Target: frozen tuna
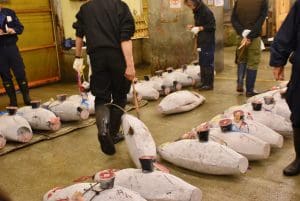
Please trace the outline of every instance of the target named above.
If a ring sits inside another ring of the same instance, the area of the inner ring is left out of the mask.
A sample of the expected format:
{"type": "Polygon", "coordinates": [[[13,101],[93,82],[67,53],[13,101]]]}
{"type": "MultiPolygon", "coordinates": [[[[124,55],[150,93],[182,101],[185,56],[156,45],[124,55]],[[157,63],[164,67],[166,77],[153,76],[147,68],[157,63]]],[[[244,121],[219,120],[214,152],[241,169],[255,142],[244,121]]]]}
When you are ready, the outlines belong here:
{"type": "MultiPolygon", "coordinates": [[[[140,169],[126,169],[115,172],[115,185],[124,187],[140,194],[144,198],[149,201],[202,201],[202,193],[200,189],[189,184],[177,177],[170,174],[159,171],[154,171],[149,173],[145,173],[140,169]]],[[[95,179],[98,183],[98,175],[96,174],[95,179]]]]}
{"type": "Polygon", "coordinates": [[[28,122],[22,117],[16,114],[18,108],[14,107],[7,107],[8,113],[8,114],[0,116],[0,131],[3,135],[8,141],[13,141],[25,143],[30,141],[31,140],[33,135],[32,130],[28,122]]]}
{"type": "MultiPolygon", "coordinates": [[[[282,135],[274,131],[268,127],[260,123],[248,118],[245,115],[242,111],[235,111],[229,118],[232,120],[234,128],[232,129],[234,130],[242,133],[246,133],[250,135],[254,136],[264,141],[269,144],[273,147],[278,148],[282,148],[284,140],[282,135]]],[[[212,119],[210,123],[214,128],[219,128],[219,121],[225,118],[224,115],[218,115],[218,116],[212,119]]]]}
{"type": "Polygon", "coordinates": [[[144,156],[151,156],[156,157],[156,146],[153,138],[149,130],[145,125],[145,124],[135,117],[131,115],[125,114],[122,118],[122,127],[124,132],[125,138],[126,143],[129,151],[130,156],[137,168],[141,168],[141,165],[139,159],[140,158],[144,156]]]}
{"type": "Polygon", "coordinates": [[[269,105],[268,106],[264,106],[262,102],[257,102],[259,103],[252,103],[259,106],[254,106],[251,104],[247,104],[239,106],[235,106],[230,108],[224,112],[224,114],[227,118],[227,116],[231,116],[234,111],[239,110],[243,111],[247,116],[247,118],[251,119],[264,125],[281,134],[287,135],[291,135],[292,131],[292,124],[283,117],[271,111],[269,107],[273,107],[269,105]],[[257,107],[254,111],[253,107],[257,107]]]}
{"type": "Polygon", "coordinates": [[[90,115],[94,115],[95,113],[95,96],[92,95],[91,92],[87,92],[89,93],[83,93],[80,95],[73,95],[67,98],[67,100],[77,102],[75,103],[80,103],[82,107],[83,107],[89,111],[90,115]]]}
{"type": "Polygon", "coordinates": [[[174,71],[171,67],[170,69],[169,67],[167,75],[166,73],[165,76],[165,78],[169,78],[181,84],[183,87],[187,87],[195,85],[196,81],[194,80],[192,76],[190,76],[187,74],[179,70],[174,71]]]}
{"type": "Polygon", "coordinates": [[[50,101],[46,103],[43,104],[43,106],[53,112],[56,116],[60,117],[61,121],[66,121],[64,122],[71,121],[76,121],[85,120],[89,118],[89,111],[79,103],[78,102],[66,100],[67,96],[65,95],[58,95],[58,100],[54,101],[50,101]]]}
{"type": "Polygon", "coordinates": [[[198,65],[186,65],[188,66],[183,66],[182,69],[177,70],[180,71],[186,74],[192,78],[194,80],[196,81],[194,82],[198,82],[202,81],[200,79],[200,66],[198,65]]]}
{"type": "Polygon", "coordinates": [[[243,156],[237,153],[228,147],[212,141],[202,142],[197,141],[199,140],[181,140],[176,142],[163,144],[158,149],[160,156],[165,160],[178,166],[201,173],[217,175],[233,175],[247,172],[248,164],[248,160],[243,156]]]}
{"type": "MultiPolygon", "coordinates": [[[[135,88],[137,93],[141,96],[143,100],[147,100],[151,101],[154,100],[158,100],[160,95],[158,91],[154,88],[153,87],[152,82],[148,82],[144,81],[143,82],[139,82],[135,84],[135,88]]],[[[130,91],[129,93],[131,97],[132,95],[133,97],[133,88],[132,86],[130,91]]]]}
{"type": "Polygon", "coordinates": [[[190,111],[194,109],[199,106],[205,102],[205,98],[199,94],[195,92],[185,91],[178,91],[180,92],[175,92],[169,95],[162,100],[158,107],[158,111],[162,114],[167,114],[165,115],[190,111]]]}
{"type": "Polygon", "coordinates": [[[46,193],[43,198],[43,201],[58,201],[67,200],[74,201],[72,200],[82,201],[86,201],[90,200],[95,201],[147,201],[135,192],[128,189],[122,187],[116,186],[111,189],[107,189],[105,190],[101,188],[100,184],[96,183],[79,183],[63,188],[56,188],[46,193]]]}
{"type": "Polygon", "coordinates": [[[60,117],[56,117],[54,113],[50,111],[40,107],[40,101],[33,101],[31,104],[33,105],[20,108],[17,113],[19,115],[26,119],[30,125],[32,129],[39,130],[43,130],[56,131],[60,129],[61,127],[60,117]]]}
{"type": "Polygon", "coordinates": [[[210,128],[210,133],[213,140],[220,143],[224,143],[230,148],[242,155],[246,157],[249,161],[267,159],[270,155],[270,149],[271,151],[270,144],[269,144],[254,136],[239,132],[229,131],[229,130],[225,132],[223,131],[219,128],[212,128],[211,130],[210,128]]]}

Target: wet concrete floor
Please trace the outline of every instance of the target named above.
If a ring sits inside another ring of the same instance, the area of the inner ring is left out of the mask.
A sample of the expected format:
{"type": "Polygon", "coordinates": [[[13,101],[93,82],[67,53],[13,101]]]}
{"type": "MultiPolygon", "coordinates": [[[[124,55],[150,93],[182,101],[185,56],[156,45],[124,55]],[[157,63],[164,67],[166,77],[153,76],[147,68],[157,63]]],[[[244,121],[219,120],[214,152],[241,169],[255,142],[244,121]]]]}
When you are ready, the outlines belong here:
{"type": "MultiPolygon", "coordinates": [[[[73,180],[82,176],[91,175],[97,171],[109,168],[120,169],[134,167],[130,159],[124,142],[117,145],[117,155],[110,157],[100,153],[96,127],[92,126],[53,140],[39,143],[34,145],[0,157],[0,187],[7,191],[15,201],[40,201],[45,193],[53,187],[71,185],[73,180]]],[[[171,173],[200,188],[203,192],[205,201],[270,201],[300,201],[300,177],[289,178],[282,176],[282,170],[294,157],[292,139],[286,139],[283,149],[273,149],[271,157],[267,160],[250,163],[250,167],[245,175],[237,176],[212,176],[196,173],[176,167],[168,163],[162,162],[170,169],[171,173]]],[[[235,75],[236,68],[233,62],[233,48],[225,50],[225,71],[217,76],[214,91],[201,93],[207,98],[207,102],[202,106],[188,113],[163,117],[156,110],[157,102],[151,102],[145,107],[141,109],[141,118],[149,128],[152,133],[157,145],[176,139],[180,135],[201,123],[210,119],[230,106],[244,103],[246,99],[242,96],[238,96],[235,91],[235,75]]],[[[72,83],[59,83],[31,90],[31,97],[45,101],[59,93],[77,94],[76,82],[72,83]]],[[[267,64],[268,58],[268,53],[264,53],[257,84],[257,90],[265,90],[276,84],[272,79],[272,74],[267,64]]],[[[0,108],[3,109],[7,101],[6,97],[0,97],[0,108]]],[[[149,69],[139,69],[139,77],[146,73],[149,69]]]]}

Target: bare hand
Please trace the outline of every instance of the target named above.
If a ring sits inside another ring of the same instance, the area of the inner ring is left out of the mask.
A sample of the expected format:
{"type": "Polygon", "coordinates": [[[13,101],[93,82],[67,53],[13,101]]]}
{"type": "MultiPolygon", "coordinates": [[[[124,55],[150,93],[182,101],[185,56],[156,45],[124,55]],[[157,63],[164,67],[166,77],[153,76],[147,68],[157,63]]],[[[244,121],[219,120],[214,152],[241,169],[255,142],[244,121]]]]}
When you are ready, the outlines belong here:
{"type": "Polygon", "coordinates": [[[241,41],[239,49],[241,49],[241,48],[249,46],[251,44],[251,40],[247,38],[243,38],[243,40],[241,41]]]}
{"type": "Polygon", "coordinates": [[[0,30],[0,34],[4,34],[4,32],[1,28],[0,30]]]}
{"type": "Polygon", "coordinates": [[[125,77],[129,80],[131,81],[134,80],[135,76],[136,76],[136,72],[134,66],[132,67],[127,67],[125,73],[125,77]]]}
{"type": "Polygon", "coordinates": [[[187,25],[186,29],[187,27],[187,30],[191,30],[194,26],[195,25],[187,25]]]}
{"type": "Polygon", "coordinates": [[[7,28],[7,33],[11,34],[15,34],[16,33],[14,29],[11,28],[7,28]]]}
{"type": "Polygon", "coordinates": [[[284,79],[284,68],[282,67],[273,67],[273,74],[276,81],[283,81],[284,79]]]}

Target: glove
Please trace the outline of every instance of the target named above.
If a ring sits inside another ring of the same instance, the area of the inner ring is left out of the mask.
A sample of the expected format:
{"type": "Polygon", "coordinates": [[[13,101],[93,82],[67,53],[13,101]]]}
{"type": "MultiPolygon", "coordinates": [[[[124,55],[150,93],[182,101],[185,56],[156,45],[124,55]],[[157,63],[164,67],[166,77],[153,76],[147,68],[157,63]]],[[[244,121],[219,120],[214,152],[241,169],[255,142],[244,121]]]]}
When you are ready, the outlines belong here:
{"type": "Polygon", "coordinates": [[[251,30],[246,29],[246,31],[245,29],[242,33],[242,35],[245,39],[251,32],[251,30]]]}
{"type": "Polygon", "coordinates": [[[73,69],[80,73],[81,72],[83,71],[84,67],[83,62],[83,58],[75,58],[73,65],[73,69]]]}
{"type": "Polygon", "coordinates": [[[200,28],[198,27],[193,27],[191,30],[191,32],[195,34],[196,35],[200,32],[200,28]]]}

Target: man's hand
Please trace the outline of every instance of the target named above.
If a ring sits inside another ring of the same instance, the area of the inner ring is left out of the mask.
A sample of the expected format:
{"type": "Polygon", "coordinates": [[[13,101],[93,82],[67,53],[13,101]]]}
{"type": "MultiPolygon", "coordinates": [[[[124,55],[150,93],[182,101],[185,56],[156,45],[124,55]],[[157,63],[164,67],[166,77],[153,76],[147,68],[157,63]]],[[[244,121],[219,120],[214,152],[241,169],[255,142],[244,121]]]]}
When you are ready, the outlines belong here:
{"type": "Polygon", "coordinates": [[[7,33],[10,34],[15,34],[16,33],[14,29],[12,28],[7,28],[7,33]]]}
{"type": "Polygon", "coordinates": [[[83,63],[83,58],[75,58],[73,65],[73,69],[80,73],[82,72],[84,68],[83,63]]]}
{"type": "Polygon", "coordinates": [[[195,26],[193,25],[187,25],[187,27],[186,27],[188,31],[192,31],[190,30],[195,26]]]}
{"type": "Polygon", "coordinates": [[[276,81],[283,81],[284,79],[284,67],[273,67],[273,74],[276,81]]]}
{"type": "Polygon", "coordinates": [[[243,39],[240,44],[240,47],[237,49],[241,49],[241,48],[249,46],[251,44],[251,40],[247,38],[243,38],[243,39]]]}
{"type": "Polygon", "coordinates": [[[124,75],[127,79],[131,81],[134,80],[134,79],[136,75],[135,67],[133,66],[127,66],[125,73],[125,75],[124,75]]]}
{"type": "Polygon", "coordinates": [[[4,32],[1,28],[0,30],[0,34],[4,34],[4,32]]]}

